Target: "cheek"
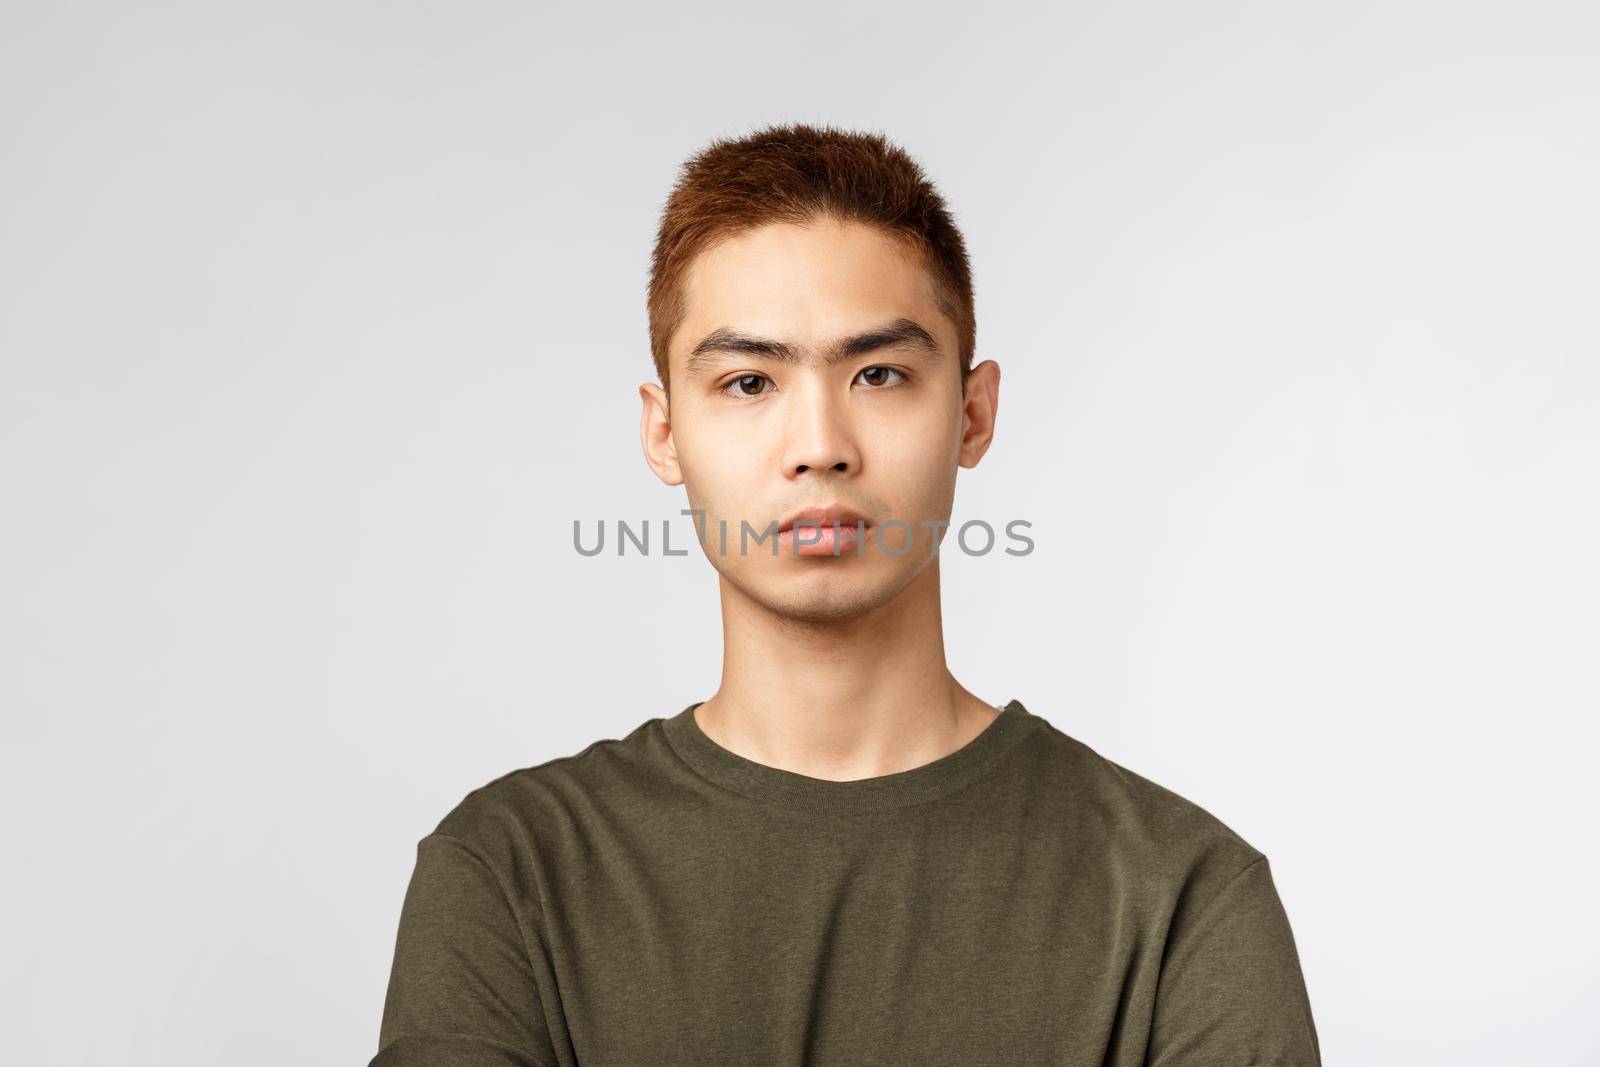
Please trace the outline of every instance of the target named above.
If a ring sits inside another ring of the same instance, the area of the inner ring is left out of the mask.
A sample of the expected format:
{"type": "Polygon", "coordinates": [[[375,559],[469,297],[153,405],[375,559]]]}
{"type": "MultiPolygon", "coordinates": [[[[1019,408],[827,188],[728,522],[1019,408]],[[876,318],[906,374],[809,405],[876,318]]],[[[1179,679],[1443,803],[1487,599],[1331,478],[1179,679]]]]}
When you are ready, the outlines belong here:
{"type": "Polygon", "coordinates": [[[757,496],[760,485],[761,458],[748,448],[739,448],[736,443],[703,438],[680,444],[678,456],[687,494],[693,506],[724,516],[757,496]]]}
{"type": "Polygon", "coordinates": [[[881,464],[901,470],[919,470],[925,472],[948,465],[959,452],[960,421],[942,417],[932,417],[935,410],[942,412],[942,407],[929,406],[929,411],[921,413],[914,419],[883,427],[870,443],[871,454],[877,456],[881,464]]]}
{"type": "Polygon", "coordinates": [[[879,476],[878,482],[900,499],[901,506],[921,512],[938,510],[948,498],[955,476],[958,440],[944,425],[928,425],[913,433],[899,434],[878,443],[873,453],[879,476]]]}

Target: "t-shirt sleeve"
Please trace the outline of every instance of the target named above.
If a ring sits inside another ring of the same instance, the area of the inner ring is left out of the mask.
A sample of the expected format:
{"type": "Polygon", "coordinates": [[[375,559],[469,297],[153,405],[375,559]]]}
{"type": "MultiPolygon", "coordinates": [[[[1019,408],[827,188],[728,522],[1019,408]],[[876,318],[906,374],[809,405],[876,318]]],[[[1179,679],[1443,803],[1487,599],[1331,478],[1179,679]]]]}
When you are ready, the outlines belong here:
{"type": "Polygon", "coordinates": [[[380,1031],[379,1051],[368,1067],[434,1067],[446,1063],[463,1067],[557,1067],[523,929],[498,876],[483,855],[465,841],[437,832],[419,841],[416,865],[404,899],[380,1031]]]}
{"type": "Polygon", "coordinates": [[[1181,904],[1171,927],[1158,983],[1146,1067],[1174,1067],[1198,1064],[1256,1064],[1265,1067],[1321,1067],[1319,1044],[1291,927],[1274,884],[1266,857],[1261,855],[1231,878],[1216,894],[1192,907],[1181,904]]]}

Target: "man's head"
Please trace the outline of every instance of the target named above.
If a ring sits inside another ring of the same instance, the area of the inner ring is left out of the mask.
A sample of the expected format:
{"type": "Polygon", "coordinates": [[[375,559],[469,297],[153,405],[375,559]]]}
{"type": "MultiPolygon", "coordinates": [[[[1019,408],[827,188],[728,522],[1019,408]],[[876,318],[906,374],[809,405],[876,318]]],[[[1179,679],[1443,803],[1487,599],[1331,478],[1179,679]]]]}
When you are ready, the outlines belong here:
{"type": "Polygon", "coordinates": [[[724,579],[780,614],[809,619],[848,618],[888,601],[929,565],[944,529],[925,525],[949,520],[957,467],[976,465],[991,440],[999,371],[993,361],[972,368],[975,332],[970,272],[963,241],[937,192],[911,157],[879,136],[801,125],[771,128],[742,139],[718,141],[688,161],[668,201],[656,247],[649,298],[652,351],[661,385],[645,384],[642,433],[647,460],[665,483],[685,485],[691,507],[704,512],[703,548],[724,579]],[[799,508],[830,506],[852,509],[868,520],[864,540],[844,542],[838,554],[795,555],[791,542],[818,536],[804,527],[779,544],[741,536],[745,522],[756,535],[769,535],[799,508]]]}

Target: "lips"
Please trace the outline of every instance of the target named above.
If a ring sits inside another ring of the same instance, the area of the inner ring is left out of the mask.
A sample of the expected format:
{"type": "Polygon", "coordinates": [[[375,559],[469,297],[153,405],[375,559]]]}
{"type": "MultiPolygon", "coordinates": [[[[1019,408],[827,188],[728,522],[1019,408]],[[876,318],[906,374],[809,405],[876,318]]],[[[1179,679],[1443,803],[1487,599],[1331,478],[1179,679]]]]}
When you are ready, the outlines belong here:
{"type": "Polygon", "coordinates": [[[836,525],[843,529],[854,529],[859,523],[864,528],[872,526],[871,521],[858,512],[842,505],[831,505],[807,507],[792,513],[783,519],[779,529],[780,533],[790,530],[797,524],[802,522],[826,528],[836,525]]]}

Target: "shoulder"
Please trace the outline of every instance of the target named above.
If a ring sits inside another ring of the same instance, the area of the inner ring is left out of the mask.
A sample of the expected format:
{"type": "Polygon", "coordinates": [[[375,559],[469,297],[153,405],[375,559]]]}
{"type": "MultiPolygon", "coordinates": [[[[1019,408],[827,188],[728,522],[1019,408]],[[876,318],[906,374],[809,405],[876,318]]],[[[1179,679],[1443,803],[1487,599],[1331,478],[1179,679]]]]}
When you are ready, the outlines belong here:
{"type": "Polygon", "coordinates": [[[1042,720],[1032,770],[1040,790],[1055,799],[1056,815],[1115,865],[1137,875],[1141,882],[1177,889],[1200,890],[1213,883],[1221,885],[1265,856],[1216,814],[1192,800],[1107,757],[1089,745],[1042,720]]]}
{"type": "Polygon", "coordinates": [[[537,854],[578,842],[617,806],[631,807],[650,791],[664,751],[659,718],[650,718],[621,737],[600,738],[573,753],[509,771],[472,789],[443,816],[430,836],[450,838],[468,847],[495,867],[518,867],[537,854]]]}

